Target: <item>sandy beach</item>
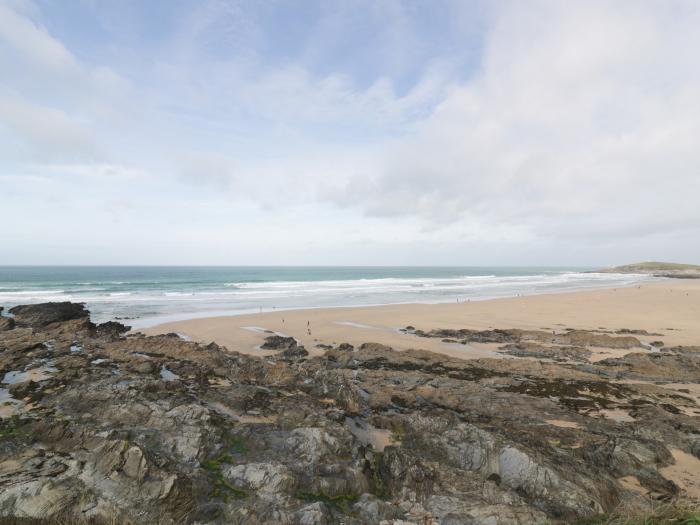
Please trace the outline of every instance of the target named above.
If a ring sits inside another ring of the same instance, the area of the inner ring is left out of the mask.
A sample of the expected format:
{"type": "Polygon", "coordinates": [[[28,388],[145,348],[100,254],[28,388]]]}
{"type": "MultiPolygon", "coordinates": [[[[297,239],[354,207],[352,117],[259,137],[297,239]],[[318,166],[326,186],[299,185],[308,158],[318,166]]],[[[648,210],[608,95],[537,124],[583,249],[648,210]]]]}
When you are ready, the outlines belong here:
{"type": "MultiPolygon", "coordinates": [[[[441,328],[468,329],[512,328],[563,331],[567,328],[608,331],[624,329],[641,330],[660,335],[638,337],[645,342],[660,340],[667,346],[700,344],[700,280],[669,280],[634,287],[519,297],[448,304],[416,304],[347,308],[313,309],[264,312],[259,314],[195,319],[168,323],[140,330],[149,335],[176,332],[199,342],[215,342],[235,351],[256,355],[267,355],[275,352],[259,350],[259,346],[270,332],[296,337],[311,353],[322,353],[317,344],[331,345],[345,342],[357,345],[367,342],[376,342],[388,345],[398,350],[423,349],[464,359],[494,356],[495,345],[481,344],[466,345],[445,343],[438,339],[423,338],[399,331],[409,325],[422,330],[441,328]]],[[[627,351],[600,349],[594,353],[592,360],[616,356],[627,351]]]]}

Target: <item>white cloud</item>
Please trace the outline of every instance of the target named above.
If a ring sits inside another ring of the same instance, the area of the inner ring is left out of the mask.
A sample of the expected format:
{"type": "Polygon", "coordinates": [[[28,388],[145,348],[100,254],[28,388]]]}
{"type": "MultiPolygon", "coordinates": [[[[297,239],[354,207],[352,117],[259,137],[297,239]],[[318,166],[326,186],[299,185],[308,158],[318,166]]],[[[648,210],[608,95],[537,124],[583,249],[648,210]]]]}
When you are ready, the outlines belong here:
{"type": "Polygon", "coordinates": [[[76,60],[61,42],[49,35],[45,28],[35,24],[28,18],[11,9],[9,5],[0,4],[0,38],[20,52],[24,56],[33,61],[56,70],[73,68],[77,67],[76,60]]]}
{"type": "Polygon", "coordinates": [[[0,131],[4,127],[9,131],[14,139],[19,141],[19,146],[27,148],[26,155],[33,159],[69,159],[94,155],[96,147],[86,126],[62,110],[35,104],[19,96],[0,93],[0,131]]]}
{"type": "MultiPolygon", "coordinates": [[[[678,238],[700,235],[700,154],[696,145],[700,130],[700,32],[700,12],[693,1],[555,2],[543,1],[491,3],[478,31],[484,38],[475,52],[459,50],[474,43],[458,31],[442,55],[416,32],[416,12],[400,2],[374,2],[322,7],[323,15],[294,52],[266,55],[275,36],[256,17],[270,8],[250,9],[226,2],[196,3],[192,13],[179,13],[173,31],[134,50],[110,45],[104,55],[74,52],[49,32],[39,8],[15,2],[0,5],[0,67],[7,71],[0,97],[0,175],[6,183],[2,191],[25,197],[13,209],[49,213],[72,232],[78,219],[65,213],[77,205],[88,208],[92,220],[79,226],[86,236],[114,230],[115,242],[145,242],[153,235],[167,239],[169,250],[157,257],[177,256],[178,237],[209,248],[232,238],[264,255],[270,242],[296,253],[294,263],[364,261],[355,251],[368,247],[371,262],[397,264],[413,251],[417,262],[458,263],[455,253],[472,254],[470,247],[484,250],[484,262],[512,262],[504,258],[525,249],[534,250],[528,263],[549,263],[552,252],[562,253],[559,263],[579,261],[583,254],[600,261],[616,250],[644,254],[645,246],[700,257],[699,243],[679,243],[678,238]],[[481,53],[478,67],[459,70],[468,54],[481,53]],[[49,189],[41,189],[43,179],[52,181],[49,189]]],[[[441,25],[473,31],[464,3],[444,3],[458,11],[441,25]]],[[[41,236],[27,224],[23,233],[40,246],[41,236]]],[[[109,8],[117,30],[126,27],[109,8]]],[[[135,3],[129,17],[142,15],[135,3]]]]}
{"type": "Polygon", "coordinates": [[[541,237],[616,235],[621,239],[651,232],[676,230],[680,225],[700,227],[700,208],[696,205],[700,192],[700,154],[695,137],[700,136],[699,57],[690,49],[700,49],[699,12],[686,3],[676,3],[674,11],[658,3],[548,2],[506,3],[488,36],[481,71],[468,83],[456,86],[410,139],[379,161],[376,172],[341,189],[334,198],[342,205],[356,205],[372,216],[419,215],[434,223],[469,222],[476,218],[487,227],[525,227],[541,237]]]}

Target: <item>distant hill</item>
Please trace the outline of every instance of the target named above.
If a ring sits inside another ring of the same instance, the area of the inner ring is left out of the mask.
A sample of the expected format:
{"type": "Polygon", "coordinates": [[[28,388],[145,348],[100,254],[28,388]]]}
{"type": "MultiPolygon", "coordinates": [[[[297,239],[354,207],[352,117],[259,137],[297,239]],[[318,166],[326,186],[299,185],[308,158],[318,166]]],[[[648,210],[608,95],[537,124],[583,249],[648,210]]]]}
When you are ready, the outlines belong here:
{"type": "Polygon", "coordinates": [[[689,278],[691,279],[700,278],[700,265],[660,262],[643,262],[603,269],[601,272],[608,273],[633,273],[648,274],[656,276],[679,278],[689,278]]]}

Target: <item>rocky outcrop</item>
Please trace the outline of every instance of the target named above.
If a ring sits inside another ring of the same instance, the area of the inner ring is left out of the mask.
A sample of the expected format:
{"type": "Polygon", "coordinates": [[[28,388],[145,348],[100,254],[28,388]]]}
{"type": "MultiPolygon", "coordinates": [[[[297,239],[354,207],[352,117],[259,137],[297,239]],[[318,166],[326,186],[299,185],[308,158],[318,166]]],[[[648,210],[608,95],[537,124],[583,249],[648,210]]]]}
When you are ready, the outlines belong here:
{"type": "Polygon", "coordinates": [[[545,346],[534,343],[513,343],[500,347],[500,351],[509,355],[520,357],[531,357],[543,359],[551,359],[557,361],[585,361],[592,355],[591,351],[584,347],[576,346],[545,346]]]}
{"type": "Polygon", "coordinates": [[[629,349],[643,346],[637,337],[627,336],[613,336],[603,333],[587,330],[577,330],[569,329],[564,332],[560,333],[537,330],[505,329],[485,330],[481,331],[465,329],[456,330],[452,329],[440,329],[427,332],[420,330],[415,330],[414,334],[423,337],[447,339],[464,344],[473,343],[505,343],[510,344],[535,343],[584,347],[588,346],[621,349],[629,349]]]}
{"type": "Polygon", "coordinates": [[[99,336],[111,338],[117,338],[131,329],[131,327],[118,322],[113,321],[109,321],[96,325],[95,329],[98,335],[99,336]]]}
{"type": "Polygon", "coordinates": [[[700,278],[700,266],[696,265],[675,263],[657,262],[642,262],[598,270],[602,273],[620,273],[643,274],[652,275],[656,277],[676,278],[687,279],[696,279],[700,278]]]}
{"type": "Polygon", "coordinates": [[[20,326],[37,328],[41,328],[53,323],[58,323],[78,319],[88,319],[89,313],[83,304],[67,302],[61,302],[59,303],[45,303],[29,305],[22,305],[11,308],[9,312],[14,315],[16,323],[20,326]]]}
{"type": "Polygon", "coordinates": [[[273,335],[265,338],[264,342],[261,346],[262,349],[275,350],[286,350],[297,347],[298,344],[295,338],[277,335],[273,335]]]}
{"type": "MultiPolygon", "coordinates": [[[[242,355],[214,344],[204,346],[178,337],[125,335],[123,324],[92,325],[80,306],[44,305],[21,313],[22,322],[0,334],[0,517],[36,518],[81,517],[100,523],[377,524],[508,524],[569,523],[617,508],[643,506],[652,498],[674,498],[683,490],[665,471],[675,461],[671,449],[700,455],[698,418],[691,415],[698,407],[688,392],[666,390],[653,382],[621,384],[610,381],[617,376],[659,379],[683,369],[687,379],[700,383],[699,356],[692,353],[629,354],[624,358],[591,363],[509,358],[465,361],[418,350],[399,352],[378,343],[328,348],[322,356],[312,358],[291,338],[271,336],[266,340],[278,353],[261,358],[242,355]],[[620,479],[635,479],[635,490],[620,479]],[[622,421],[605,416],[624,412],[622,421]]],[[[492,339],[525,354],[584,356],[595,339],[574,334],[567,345],[548,346],[531,332],[500,330],[478,333],[458,330],[449,337],[492,339]],[[588,345],[573,346],[584,338],[588,345]]]]}
{"type": "Polygon", "coordinates": [[[15,322],[13,318],[5,317],[0,317],[0,331],[10,330],[14,328],[15,326],[15,322]]]}

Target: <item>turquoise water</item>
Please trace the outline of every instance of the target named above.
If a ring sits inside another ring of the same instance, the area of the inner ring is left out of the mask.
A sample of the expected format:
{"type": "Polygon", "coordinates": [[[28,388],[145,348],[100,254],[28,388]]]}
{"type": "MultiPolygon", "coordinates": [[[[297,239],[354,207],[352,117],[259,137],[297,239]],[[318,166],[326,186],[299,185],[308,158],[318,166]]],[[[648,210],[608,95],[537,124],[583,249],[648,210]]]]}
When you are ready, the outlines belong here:
{"type": "Polygon", "coordinates": [[[0,305],[7,307],[19,304],[53,301],[74,301],[86,303],[97,321],[127,318],[133,326],[144,326],[162,321],[212,315],[236,314],[280,309],[406,303],[437,303],[593,288],[623,286],[650,279],[645,276],[589,273],[586,268],[518,267],[137,267],[0,266],[0,305]]]}

